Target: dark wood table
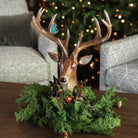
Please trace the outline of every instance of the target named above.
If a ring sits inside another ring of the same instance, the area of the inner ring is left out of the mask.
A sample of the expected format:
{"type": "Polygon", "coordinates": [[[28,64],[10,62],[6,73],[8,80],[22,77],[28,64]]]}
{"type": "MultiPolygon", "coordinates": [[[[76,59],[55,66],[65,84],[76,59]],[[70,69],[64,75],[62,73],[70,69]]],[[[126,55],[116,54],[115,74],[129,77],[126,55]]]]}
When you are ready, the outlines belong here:
{"type": "MultiPolygon", "coordinates": [[[[54,134],[53,129],[47,128],[49,127],[40,127],[34,124],[28,123],[17,123],[15,118],[14,116],[14,112],[18,110],[17,109],[18,105],[15,103],[15,99],[19,97],[20,90],[26,85],[24,84],[20,84],[10,83],[0,82],[0,138],[54,138],[58,135],[54,134]]],[[[125,105],[120,109],[113,109],[120,115],[121,121],[121,127],[118,127],[114,129],[115,136],[107,136],[89,133],[75,133],[69,138],[138,138],[138,95],[136,94],[130,94],[116,93],[117,96],[124,97],[128,98],[126,105],[125,105]]],[[[99,92],[98,90],[94,90],[97,94],[102,93],[104,92],[99,92]]]]}

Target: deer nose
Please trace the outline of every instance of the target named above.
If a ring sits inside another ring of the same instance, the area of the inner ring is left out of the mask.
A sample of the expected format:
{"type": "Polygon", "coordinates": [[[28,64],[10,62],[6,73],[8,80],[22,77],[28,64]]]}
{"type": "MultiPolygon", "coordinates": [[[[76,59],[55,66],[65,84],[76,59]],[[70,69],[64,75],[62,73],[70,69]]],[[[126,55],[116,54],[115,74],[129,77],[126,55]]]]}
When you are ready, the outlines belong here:
{"type": "Polygon", "coordinates": [[[67,80],[65,80],[67,79],[62,77],[58,80],[62,83],[66,83],[67,80]]]}

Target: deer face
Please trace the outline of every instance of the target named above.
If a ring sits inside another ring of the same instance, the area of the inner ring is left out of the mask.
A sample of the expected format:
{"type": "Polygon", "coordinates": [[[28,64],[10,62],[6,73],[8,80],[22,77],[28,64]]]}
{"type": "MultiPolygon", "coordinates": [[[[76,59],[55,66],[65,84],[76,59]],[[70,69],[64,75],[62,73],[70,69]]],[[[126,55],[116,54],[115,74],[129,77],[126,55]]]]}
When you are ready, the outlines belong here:
{"type": "Polygon", "coordinates": [[[106,41],[110,38],[112,30],[112,25],[108,14],[105,10],[104,12],[106,17],[107,23],[103,18],[102,21],[104,25],[105,25],[107,29],[107,33],[106,36],[102,37],[101,32],[100,26],[98,21],[97,18],[94,17],[96,24],[97,29],[97,33],[94,39],[86,42],[81,42],[83,36],[83,32],[80,33],[80,35],[77,46],[74,50],[70,56],[69,55],[68,49],[69,37],[70,37],[69,30],[67,30],[67,34],[65,39],[63,40],[60,39],[55,36],[51,33],[52,27],[52,26],[57,15],[57,14],[54,15],[51,20],[48,28],[46,32],[40,24],[40,20],[42,13],[46,10],[41,8],[38,12],[37,17],[32,19],[34,26],[44,35],[48,38],[56,42],[60,47],[62,51],[62,55],[60,59],[59,58],[57,54],[49,52],[48,53],[52,60],[59,62],[60,76],[60,78],[59,79],[64,91],[67,89],[73,90],[73,89],[77,84],[77,76],[76,78],[77,65],[80,64],[84,65],[88,63],[91,60],[92,56],[93,55],[89,55],[81,57],[78,62],[78,55],[80,51],[88,47],[97,45],[106,41]]]}
{"type": "Polygon", "coordinates": [[[73,90],[73,89],[77,84],[77,79],[76,75],[77,67],[78,64],[84,65],[88,63],[89,63],[90,59],[91,61],[92,55],[90,55],[84,56],[79,59],[79,61],[75,60],[74,56],[74,52],[70,57],[64,57],[66,56],[62,57],[59,61],[59,58],[57,54],[53,53],[49,53],[51,52],[48,53],[52,60],[53,60],[59,63],[60,76],[59,79],[61,86],[62,84],[63,89],[69,89],[73,90]]]}
{"type": "Polygon", "coordinates": [[[65,84],[67,84],[72,77],[73,79],[76,73],[77,67],[77,63],[75,63],[71,58],[67,58],[65,59],[61,59],[59,63],[60,75],[60,80],[59,78],[60,82],[60,83],[65,84]]]}

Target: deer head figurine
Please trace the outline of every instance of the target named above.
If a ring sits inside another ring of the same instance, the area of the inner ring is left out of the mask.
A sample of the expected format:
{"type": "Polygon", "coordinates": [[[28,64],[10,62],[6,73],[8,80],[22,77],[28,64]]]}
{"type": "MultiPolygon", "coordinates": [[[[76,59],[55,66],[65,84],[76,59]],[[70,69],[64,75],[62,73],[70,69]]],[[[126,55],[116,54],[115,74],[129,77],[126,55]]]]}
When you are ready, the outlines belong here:
{"type": "Polygon", "coordinates": [[[43,35],[52,40],[56,42],[60,47],[62,51],[62,54],[60,60],[57,54],[49,52],[48,53],[52,60],[59,62],[60,76],[59,80],[61,85],[62,86],[64,91],[68,89],[73,90],[74,88],[77,84],[77,78],[76,73],[77,69],[77,65],[80,64],[84,65],[90,62],[92,55],[88,55],[81,57],[78,61],[78,55],[80,51],[88,47],[97,45],[106,41],[109,39],[112,31],[112,26],[108,13],[104,10],[107,22],[103,19],[102,20],[103,24],[106,26],[107,30],[107,35],[103,37],[101,35],[101,31],[99,23],[97,19],[97,18],[94,17],[96,24],[97,29],[97,33],[94,39],[86,42],[81,42],[83,36],[83,32],[81,32],[78,41],[76,48],[74,50],[70,56],[68,50],[69,36],[70,38],[69,30],[67,30],[67,34],[65,40],[62,40],[58,38],[51,33],[52,29],[52,26],[57,15],[57,14],[54,15],[51,20],[48,28],[46,32],[42,27],[40,23],[40,20],[41,16],[45,9],[43,9],[41,8],[38,12],[37,17],[32,19],[34,25],[43,35]]]}

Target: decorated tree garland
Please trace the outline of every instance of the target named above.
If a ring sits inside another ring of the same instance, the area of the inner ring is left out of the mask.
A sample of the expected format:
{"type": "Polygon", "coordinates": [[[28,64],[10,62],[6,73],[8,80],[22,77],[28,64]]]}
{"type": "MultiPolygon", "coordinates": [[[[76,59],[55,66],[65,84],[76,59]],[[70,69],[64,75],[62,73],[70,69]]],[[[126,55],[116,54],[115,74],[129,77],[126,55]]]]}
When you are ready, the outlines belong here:
{"type": "Polygon", "coordinates": [[[60,85],[58,80],[54,77],[54,82],[49,82],[49,85],[44,86],[37,84],[33,84],[24,88],[20,94],[20,98],[16,99],[16,103],[20,104],[19,110],[15,114],[17,121],[32,121],[40,126],[44,126],[48,125],[50,127],[54,128],[54,132],[59,133],[61,137],[65,138],[68,137],[68,133],[71,134],[74,132],[89,132],[107,135],[113,135],[112,130],[115,127],[120,126],[120,120],[118,115],[113,111],[110,108],[117,105],[117,103],[121,101],[123,105],[127,99],[119,97],[115,98],[115,87],[107,91],[101,98],[95,95],[90,86],[86,86],[86,81],[79,84],[74,88],[73,92],[69,90],[63,91],[60,85]]]}

